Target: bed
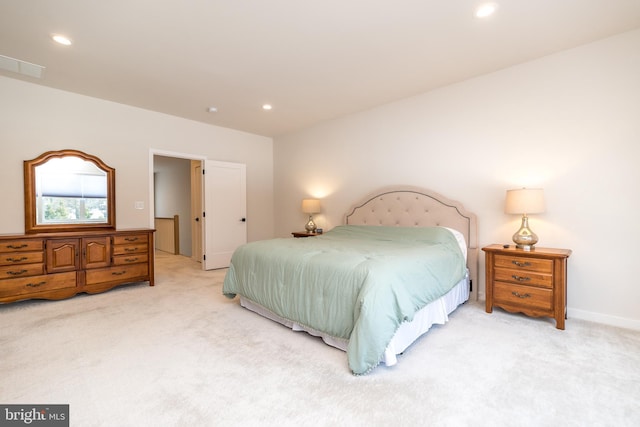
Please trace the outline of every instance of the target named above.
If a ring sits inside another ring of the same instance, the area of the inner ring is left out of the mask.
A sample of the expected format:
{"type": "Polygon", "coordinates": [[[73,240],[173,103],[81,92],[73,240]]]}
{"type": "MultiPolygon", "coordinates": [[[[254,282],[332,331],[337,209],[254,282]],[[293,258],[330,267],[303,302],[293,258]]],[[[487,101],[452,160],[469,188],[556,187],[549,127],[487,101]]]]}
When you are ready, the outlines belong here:
{"type": "Polygon", "coordinates": [[[381,363],[391,366],[397,362],[397,355],[403,352],[433,325],[446,323],[450,313],[469,299],[477,299],[478,248],[476,216],[458,203],[432,191],[414,187],[389,187],[367,195],[348,210],[343,223],[320,236],[309,238],[283,238],[252,242],[238,248],[234,253],[224,281],[223,292],[229,299],[239,295],[241,306],[297,331],[305,331],[346,352],[349,367],[355,375],[366,374],[381,363]]]}

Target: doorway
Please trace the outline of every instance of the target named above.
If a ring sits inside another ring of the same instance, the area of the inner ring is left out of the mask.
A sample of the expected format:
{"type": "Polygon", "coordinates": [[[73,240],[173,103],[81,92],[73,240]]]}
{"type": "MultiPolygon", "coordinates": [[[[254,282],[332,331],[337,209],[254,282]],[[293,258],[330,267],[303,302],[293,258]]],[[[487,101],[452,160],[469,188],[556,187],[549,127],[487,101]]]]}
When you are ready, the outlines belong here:
{"type": "MultiPolygon", "coordinates": [[[[194,249],[192,230],[192,192],[193,188],[190,167],[191,160],[173,157],[155,155],[153,169],[154,201],[154,222],[156,230],[156,248],[170,253],[191,257],[194,249]]],[[[196,193],[196,198],[200,195],[196,193]]]]}
{"type": "Polygon", "coordinates": [[[150,194],[152,224],[157,214],[174,215],[174,211],[187,212],[180,215],[180,246],[188,249],[180,250],[180,254],[187,256],[202,264],[202,269],[214,269],[228,267],[232,253],[239,246],[247,242],[246,213],[246,166],[242,164],[216,161],[184,154],[151,150],[150,155],[150,170],[152,174],[150,194]]]}

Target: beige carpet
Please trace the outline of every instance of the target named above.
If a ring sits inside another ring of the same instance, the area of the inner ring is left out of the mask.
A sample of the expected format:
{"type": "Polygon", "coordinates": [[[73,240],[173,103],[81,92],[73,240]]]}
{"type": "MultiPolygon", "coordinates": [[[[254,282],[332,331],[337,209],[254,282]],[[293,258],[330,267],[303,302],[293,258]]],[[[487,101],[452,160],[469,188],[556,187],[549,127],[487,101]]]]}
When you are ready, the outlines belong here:
{"type": "Polygon", "coordinates": [[[556,330],[551,320],[527,318],[497,310],[488,315],[480,303],[466,304],[454,312],[448,325],[433,328],[401,356],[396,367],[380,366],[367,376],[355,377],[348,370],[345,354],[303,333],[295,333],[244,309],[220,294],[224,271],[202,272],[199,265],[184,257],[158,253],[155,288],[142,283],[91,296],[80,296],[64,301],[31,301],[0,306],[0,404],[70,404],[71,426],[141,426],[332,425],[529,426],[640,426],[640,333],[569,319],[565,331],[556,330]]]}

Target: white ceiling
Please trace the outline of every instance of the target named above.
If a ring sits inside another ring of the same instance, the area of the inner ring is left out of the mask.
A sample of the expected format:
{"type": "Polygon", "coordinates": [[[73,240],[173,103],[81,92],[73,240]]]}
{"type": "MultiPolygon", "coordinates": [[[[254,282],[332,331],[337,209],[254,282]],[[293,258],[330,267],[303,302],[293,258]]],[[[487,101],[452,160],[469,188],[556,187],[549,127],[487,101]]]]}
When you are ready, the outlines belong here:
{"type": "Polygon", "coordinates": [[[474,18],[474,8],[482,1],[466,0],[151,0],[0,0],[0,54],[47,67],[40,79],[0,70],[1,75],[190,119],[267,136],[282,134],[342,115],[360,111],[606,37],[640,27],[640,0],[496,0],[500,6],[496,15],[484,21],[474,18]],[[52,33],[64,34],[74,41],[71,47],[60,46],[49,39],[52,33]],[[272,103],[273,111],[262,111],[261,104],[272,103]],[[206,112],[211,105],[219,108],[217,113],[206,112]]]}

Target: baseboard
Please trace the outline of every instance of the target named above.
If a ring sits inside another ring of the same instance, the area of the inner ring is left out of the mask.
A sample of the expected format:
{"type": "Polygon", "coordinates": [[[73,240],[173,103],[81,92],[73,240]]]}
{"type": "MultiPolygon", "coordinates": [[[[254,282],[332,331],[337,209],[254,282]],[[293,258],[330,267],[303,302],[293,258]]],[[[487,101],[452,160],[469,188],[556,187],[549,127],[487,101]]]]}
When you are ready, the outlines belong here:
{"type": "MultiPolygon", "coordinates": [[[[572,318],[594,322],[627,329],[638,330],[640,331],[640,320],[627,318],[583,310],[567,307],[567,317],[569,321],[572,318]]],[[[478,301],[487,301],[484,292],[478,292],[478,301]]]]}
{"type": "Polygon", "coordinates": [[[572,318],[594,322],[608,325],[618,327],[635,330],[640,330],[640,320],[626,318],[599,313],[576,309],[570,308],[567,309],[567,316],[569,320],[572,318]]]}

